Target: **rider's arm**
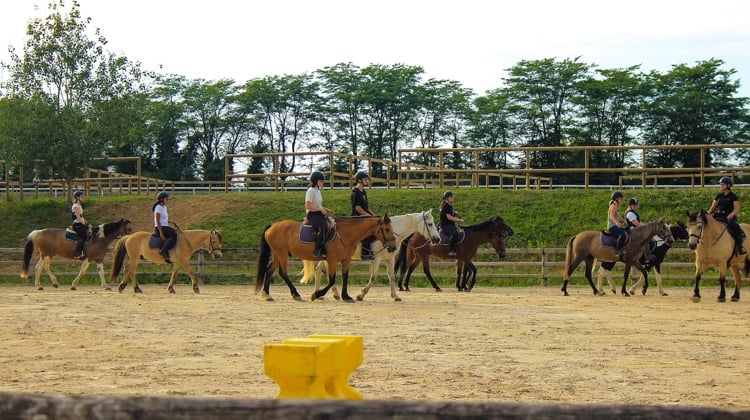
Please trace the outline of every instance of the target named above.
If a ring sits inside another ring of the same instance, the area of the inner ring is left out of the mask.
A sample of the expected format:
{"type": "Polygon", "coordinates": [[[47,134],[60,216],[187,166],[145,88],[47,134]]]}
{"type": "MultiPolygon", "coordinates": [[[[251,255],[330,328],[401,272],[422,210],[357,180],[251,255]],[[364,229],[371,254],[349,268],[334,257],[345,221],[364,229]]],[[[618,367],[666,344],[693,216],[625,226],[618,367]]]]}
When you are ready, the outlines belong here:
{"type": "Polygon", "coordinates": [[[733,202],[733,211],[731,212],[727,215],[727,219],[730,220],[737,216],[739,213],[740,209],[740,205],[739,200],[737,200],[733,202]]]}
{"type": "Polygon", "coordinates": [[[716,209],[717,205],[717,200],[714,200],[711,205],[708,211],[707,212],[708,214],[712,214],[716,209]]]}
{"type": "Polygon", "coordinates": [[[609,218],[615,225],[620,226],[622,222],[622,221],[618,219],[621,219],[617,213],[617,205],[615,204],[611,204],[609,208],[609,215],[608,213],[609,218]]]}

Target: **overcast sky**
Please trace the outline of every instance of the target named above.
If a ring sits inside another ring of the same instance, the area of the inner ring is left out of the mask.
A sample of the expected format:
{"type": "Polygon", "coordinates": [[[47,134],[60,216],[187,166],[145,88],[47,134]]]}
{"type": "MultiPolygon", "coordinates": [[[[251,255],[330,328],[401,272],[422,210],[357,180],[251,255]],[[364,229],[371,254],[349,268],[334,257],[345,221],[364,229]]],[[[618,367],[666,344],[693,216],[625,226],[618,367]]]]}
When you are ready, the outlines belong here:
{"type": "MultiPolygon", "coordinates": [[[[456,81],[480,94],[503,85],[505,70],[524,60],[580,58],[602,68],[621,68],[640,64],[643,71],[667,71],[675,64],[694,65],[696,61],[717,58],[725,60],[724,70],[735,69],[742,84],[739,94],[750,98],[750,0],[679,1],[660,0],[616,2],[601,0],[519,0],[515,1],[485,0],[380,0],[372,2],[357,0],[220,0],[204,1],[182,0],[132,0],[121,2],[102,0],[79,0],[82,17],[92,17],[91,27],[100,27],[110,50],[142,63],[144,69],[210,80],[230,78],[240,83],[259,77],[310,72],[347,61],[359,66],[404,64],[424,67],[424,77],[456,81]]],[[[47,1],[15,0],[4,2],[0,13],[0,60],[8,61],[8,44],[21,51],[28,19],[48,15],[47,1]]]]}

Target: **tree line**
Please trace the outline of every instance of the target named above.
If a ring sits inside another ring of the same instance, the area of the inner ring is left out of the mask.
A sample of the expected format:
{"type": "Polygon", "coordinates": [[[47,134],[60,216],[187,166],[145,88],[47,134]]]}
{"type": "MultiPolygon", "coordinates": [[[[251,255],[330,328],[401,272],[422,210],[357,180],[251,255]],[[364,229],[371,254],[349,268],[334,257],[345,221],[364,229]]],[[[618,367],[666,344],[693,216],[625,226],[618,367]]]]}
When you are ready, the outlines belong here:
{"type": "MultiPolygon", "coordinates": [[[[403,64],[358,66],[351,63],[340,63],[304,74],[272,75],[247,81],[190,79],[183,76],[144,70],[138,61],[106,51],[107,41],[98,28],[91,32],[91,19],[82,17],[78,2],[50,1],[48,16],[29,21],[22,50],[9,46],[10,60],[1,64],[9,76],[0,86],[0,157],[17,173],[17,168],[47,168],[71,184],[85,166],[110,165],[122,172],[133,172],[132,163],[95,163],[95,159],[123,156],[141,157],[143,175],[170,180],[223,180],[225,155],[243,153],[291,153],[281,161],[280,172],[291,172],[301,164],[291,152],[331,150],[395,162],[399,148],[436,148],[541,146],[559,148],[583,145],[608,146],[714,144],[747,144],[749,123],[748,98],[737,96],[740,82],[720,58],[711,58],[691,64],[676,64],[667,72],[642,72],[639,65],[609,70],[576,58],[523,60],[510,67],[498,88],[479,94],[452,80],[425,79],[423,67],[403,64]]],[[[648,165],[655,167],[698,167],[700,155],[671,148],[648,156],[648,165]]],[[[532,168],[574,167],[582,155],[541,152],[530,154],[532,168]]],[[[635,163],[627,152],[615,149],[592,154],[591,167],[626,167],[635,163]]],[[[526,166],[525,157],[499,153],[482,153],[483,167],[495,169],[526,166]]],[[[724,164],[730,160],[745,166],[750,156],[729,154],[720,149],[703,156],[707,166],[724,164]]],[[[464,154],[454,152],[445,163],[454,170],[473,165],[464,154]]],[[[412,155],[414,163],[436,165],[434,154],[412,155]]],[[[245,170],[261,174],[268,162],[254,159],[245,170]]],[[[336,170],[352,170],[344,160],[336,170]]],[[[321,162],[319,169],[327,169],[328,162],[321,162]]]]}

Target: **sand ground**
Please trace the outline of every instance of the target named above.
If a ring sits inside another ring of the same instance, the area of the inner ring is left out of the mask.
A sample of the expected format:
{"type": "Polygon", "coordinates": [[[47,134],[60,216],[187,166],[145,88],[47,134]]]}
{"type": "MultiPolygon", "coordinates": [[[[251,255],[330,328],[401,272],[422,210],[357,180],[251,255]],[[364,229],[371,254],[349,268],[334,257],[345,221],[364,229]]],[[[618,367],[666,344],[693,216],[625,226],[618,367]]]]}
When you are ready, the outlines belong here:
{"type": "MultiPolygon", "coordinates": [[[[393,302],[385,286],[376,286],[362,303],[348,304],[332,300],[293,302],[285,286],[275,283],[270,290],[276,302],[261,301],[250,286],[204,286],[198,296],[184,283],[177,285],[177,294],[169,295],[163,285],[143,285],[144,293],[102,291],[98,286],[84,286],[75,291],[68,290],[70,279],[62,279],[63,288],[38,291],[27,285],[0,287],[0,391],[32,393],[273,398],[279,387],[263,373],[263,345],[314,333],[360,335],[364,338],[364,361],[350,378],[350,383],[368,399],[693,405],[750,409],[750,329],[748,297],[738,303],[716,303],[717,285],[708,283],[702,288],[703,302],[691,303],[692,288],[667,288],[668,297],[658,296],[653,288],[646,297],[593,296],[587,286],[570,287],[570,297],[562,297],[558,286],[525,288],[479,288],[469,293],[421,289],[401,293],[404,302],[393,302]]],[[[300,292],[309,300],[311,286],[300,286],[300,292]]]]}

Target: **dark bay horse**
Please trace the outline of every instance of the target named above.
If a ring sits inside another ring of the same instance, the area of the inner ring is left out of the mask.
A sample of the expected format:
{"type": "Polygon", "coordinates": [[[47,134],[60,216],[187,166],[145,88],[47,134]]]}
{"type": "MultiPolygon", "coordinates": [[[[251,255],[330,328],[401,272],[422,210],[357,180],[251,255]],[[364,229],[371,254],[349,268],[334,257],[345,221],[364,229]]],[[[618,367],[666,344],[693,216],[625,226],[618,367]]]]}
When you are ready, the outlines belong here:
{"type": "Polygon", "coordinates": [[[601,231],[584,231],[570,238],[567,245],[565,264],[563,275],[563,285],[561,289],[564,295],[568,297],[567,286],[571,275],[581,262],[585,260],[585,276],[595,295],[605,295],[594,284],[592,278],[592,271],[594,259],[604,262],[615,262],[619,260],[625,263],[624,281],[621,292],[623,296],[630,296],[626,288],[631,267],[635,266],[642,274],[644,279],[644,289],[648,289],[648,273],[639,260],[648,242],[656,235],[660,236],[670,243],[674,241],[670,230],[663,218],[661,218],[629,231],[630,240],[623,247],[621,256],[616,256],[614,246],[606,246],[602,244],[601,231]]]}
{"type": "MultiPolygon", "coordinates": [[[[335,217],[336,231],[335,237],[325,245],[327,266],[335,268],[328,271],[328,286],[314,292],[311,299],[315,300],[325,295],[335,282],[336,268],[341,263],[342,275],[342,300],[351,303],[355,301],[349,296],[347,288],[350,263],[359,242],[372,235],[385,244],[388,252],[396,250],[394,233],[389,215],[381,216],[335,217]]],[[[294,300],[301,301],[301,297],[288,276],[288,261],[290,255],[305,260],[321,260],[313,255],[314,243],[303,242],[299,239],[302,222],[283,220],[267,226],[262,233],[260,240],[260,251],[257,268],[255,292],[262,291],[262,296],[268,301],[274,301],[270,294],[270,282],[274,272],[278,268],[279,275],[284,279],[294,300]]]]}
{"type": "MultiPolygon", "coordinates": [[[[64,258],[78,260],[74,255],[76,247],[76,239],[66,239],[65,229],[47,228],[33,231],[27,236],[28,241],[25,246],[21,278],[27,278],[31,258],[35,248],[39,251],[40,259],[36,265],[35,278],[35,287],[39,290],[43,290],[40,281],[41,271],[45,270],[55,288],[60,287],[57,279],[50,269],[51,259],[56,255],[64,258]]],[[[133,225],[130,220],[123,218],[117,221],[99,225],[92,232],[92,239],[86,243],[84,248],[85,258],[82,263],[79,273],[72,282],[71,290],[76,290],[76,285],[86,272],[92,261],[96,263],[102,287],[106,290],[112,290],[105,282],[103,263],[104,258],[108,251],[109,245],[120,236],[130,234],[133,230],[133,225]]]]}
{"type": "MultiPolygon", "coordinates": [[[[433,243],[438,243],[440,239],[438,230],[435,224],[431,209],[420,212],[394,216],[390,217],[396,239],[396,247],[398,248],[400,244],[415,232],[419,233],[425,237],[429,237],[433,243]]],[[[357,297],[357,301],[363,301],[373,284],[377,276],[381,261],[385,262],[392,298],[396,301],[402,301],[395,289],[395,266],[396,252],[389,252],[385,244],[379,241],[373,241],[372,245],[374,258],[370,262],[369,281],[357,297]]],[[[299,283],[306,283],[314,275],[315,285],[315,290],[319,289],[320,276],[327,272],[326,261],[320,261],[316,268],[313,261],[304,260],[303,276],[299,283]]],[[[335,299],[341,299],[335,286],[331,288],[335,299]]]]}
{"type": "MultiPolygon", "coordinates": [[[[654,269],[659,292],[662,297],[668,295],[663,289],[662,285],[661,266],[669,249],[673,246],[663,238],[657,235],[652,238],[654,245],[652,252],[654,259],[650,261],[644,254],[640,259],[641,264],[649,273],[653,267],[654,269]]],[[[602,277],[606,276],[611,289],[612,293],[616,295],[615,285],[611,276],[611,271],[616,262],[601,262],[599,270],[597,285],[599,290],[602,291],[602,277]]],[[[683,222],[678,222],[669,226],[674,241],[682,241],[687,242],[689,238],[687,227],[683,222]]],[[[635,294],[635,290],[640,283],[644,281],[642,274],[637,281],[634,281],[629,291],[630,294],[635,294]]],[[[645,286],[642,290],[644,296],[648,290],[645,286]]]]}
{"type": "Polygon", "coordinates": [[[449,246],[445,244],[432,244],[421,235],[415,233],[409,240],[402,243],[396,265],[399,270],[399,290],[409,291],[410,276],[421,260],[424,272],[435,291],[442,291],[431,275],[429,260],[430,255],[443,259],[456,258],[456,286],[459,291],[470,291],[474,284],[476,277],[476,268],[470,260],[475,256],[480,245],[484,243],[491,243],[499,258],[504,258],[506,254],[504,238],[514,235],[513,231],[499,215],[487,220],[467,227],[462,227],[465,233],[464,239],[456,245],[456,257],[448,257],[449,246]],[[467,287],[467,281],[470,274],[474,274],[471,283],[467,287]]]}
{"type": "MultiPolygon", "coordinates": [[[[185,270],[191,279],[192,287],[195,293],[201,293],[189,260],[196,251],[203,248],[207,249],[215,260],[222,257],[222,236],[218,230],[184,230],[178,229],[178,235],[175,247],[170,250],[170,259],[173,264],[172,272],[167,289],[170,293],[175,293],[174,285],[177,273],[181,268],[185,270]]],[[[140,259],[143,258],[155,264],[163,264],[167,263],[160,254],[160,247],[152,248],[149,243],[152,232],[139,231],[121,238],[116,244],[114,249],[113,264],[110,280],[111,284],[115,282],[123,268],[125,257],[129,256],[129,263],[125,267],[123,278],[119,285],[119,292],[124,291],[130,277],[133,281],[135,293],[143,293],[137,283],[136,270],[140,259]]]]}
{"type": "MultiPolygon", "coordinates": [[[[716,267],[719,273],[720,294],[717,298],[718,302],[726,302],[726,273],[728,267],[732,272],[735,284],[735,289],[730,301],[737,302],[740,298],[741,277],[740,265],[744,263],[745,277],[750,273],[750,261],[747,254],[737,255],[734,250],[735,240],[729,233],[725,225],[721,222],[716,220],[703,209],[696,213],[686,212],[687,218],[688,230],[690,237],[688,247],[695,251],[695,286],[692,300],[697,303],[701,300],[699,285],[702,274],[710,265],[716,267]]],[[[742,223],[741,227],[747,238],[750,238],[750,225],[742,223]]]]}

